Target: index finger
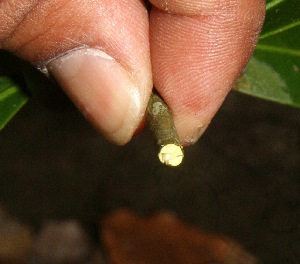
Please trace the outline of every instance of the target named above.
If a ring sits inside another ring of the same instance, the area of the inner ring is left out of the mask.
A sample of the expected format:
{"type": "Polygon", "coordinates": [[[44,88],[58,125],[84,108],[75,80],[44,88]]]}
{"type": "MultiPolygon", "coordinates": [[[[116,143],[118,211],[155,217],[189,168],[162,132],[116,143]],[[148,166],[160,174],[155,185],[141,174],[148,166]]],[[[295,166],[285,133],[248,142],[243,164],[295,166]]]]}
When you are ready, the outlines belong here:
{"type": "Polygon", "coordinates": [[[195,1],[189,0],[180,1],[176,0],[151,0],[155,7],[151,10],[150,21],[150,42],[154,84],[157,89],[171,109],[181,142],[185,145],[192,144],[200,137],[225,98],[233,83],[250,58],[256,43],[264,19],[265,7],[265,1],[261,0],[250,1],[242,0],[199,0],[195,1]]]}

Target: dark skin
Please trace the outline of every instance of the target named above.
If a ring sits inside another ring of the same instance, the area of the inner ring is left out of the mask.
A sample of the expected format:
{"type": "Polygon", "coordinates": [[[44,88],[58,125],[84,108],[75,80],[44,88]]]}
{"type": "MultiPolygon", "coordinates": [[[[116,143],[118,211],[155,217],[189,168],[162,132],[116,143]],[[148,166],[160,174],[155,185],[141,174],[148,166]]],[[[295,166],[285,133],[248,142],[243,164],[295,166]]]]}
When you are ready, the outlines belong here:
{"type": "Polygon", "coordinates": [[[235,80],[250,59],[263,23],[265,11],[265,0],[151,0],[153,7],[149,10],[142,0],[1,0],[0,5],[0,48],[10,51],[20,57],[29,61],[44,72],[53,76],[82,112],[104,136],[117,144],[124,144],[129,141],[143,118],[153,84],[171,109],[181,141],[184,145],[194,144],[204,131],[223,101],[235,80]]]}

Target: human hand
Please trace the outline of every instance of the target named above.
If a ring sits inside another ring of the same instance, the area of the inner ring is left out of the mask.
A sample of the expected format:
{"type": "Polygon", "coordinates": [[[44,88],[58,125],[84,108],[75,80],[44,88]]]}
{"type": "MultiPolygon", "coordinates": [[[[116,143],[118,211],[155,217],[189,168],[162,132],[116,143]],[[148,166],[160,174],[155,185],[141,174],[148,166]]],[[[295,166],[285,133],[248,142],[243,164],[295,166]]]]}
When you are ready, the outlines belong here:
{"type": "Polygon", "coordinates": [[[152,0],[153,7],[149,13],[143,1],[139,0],[22,0],[1,0],[0,5],[0,48],[5,49],[30,62],[44,72],[54,77],[85,116],[110,140],[118,144],[124,144],[129,141],[143,118],[146,106],[154,83],[155,87],[171,109],[181,142],[185,145],[194,143],[200,137],[220,106],[234,81],[250,58],[263,23],[265,10],[265,0],[152,0]]]}

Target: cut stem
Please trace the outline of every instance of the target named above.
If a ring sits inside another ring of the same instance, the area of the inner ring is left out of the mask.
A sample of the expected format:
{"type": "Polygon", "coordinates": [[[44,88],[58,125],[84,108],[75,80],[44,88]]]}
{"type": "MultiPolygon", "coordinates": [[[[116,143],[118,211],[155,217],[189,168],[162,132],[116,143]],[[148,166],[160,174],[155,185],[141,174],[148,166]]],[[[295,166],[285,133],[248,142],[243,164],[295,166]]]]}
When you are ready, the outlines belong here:
{"type": "Polygon", "coordinates": [[[150,128],[154,134],[155,138],[160,149],[158,155],[160,161],[164,164],[171,166],[178,166],[182,161],[184,156],[183,149],[178,136],[174,123],[172,115],[168,107],[161,97],[158,94],[152,93],[146,111],[148,123],[150,128]]]}

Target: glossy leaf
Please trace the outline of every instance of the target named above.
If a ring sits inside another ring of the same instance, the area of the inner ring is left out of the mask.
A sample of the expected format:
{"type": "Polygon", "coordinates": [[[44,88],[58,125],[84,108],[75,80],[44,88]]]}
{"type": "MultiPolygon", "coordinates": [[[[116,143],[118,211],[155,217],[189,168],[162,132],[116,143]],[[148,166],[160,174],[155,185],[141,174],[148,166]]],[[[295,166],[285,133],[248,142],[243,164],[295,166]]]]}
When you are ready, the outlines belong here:
{"type": "Polygon", "coordinates": [[[0,76],[0,131],[7,123],[28,100],[28,96],[20,86],[22,86],[20,84],[15,77],[4,76],[0,76]]]}
{"type": "Polygon", "coordinates": [[[267,10],[266,19],[261,35],[252,59],[249,63],[246,72],[237,82],[236,88],[241,92],[266,99],[294,106],[300,107],[300,7],[299,0],[268,0],[266,6],[267,10]]]}

